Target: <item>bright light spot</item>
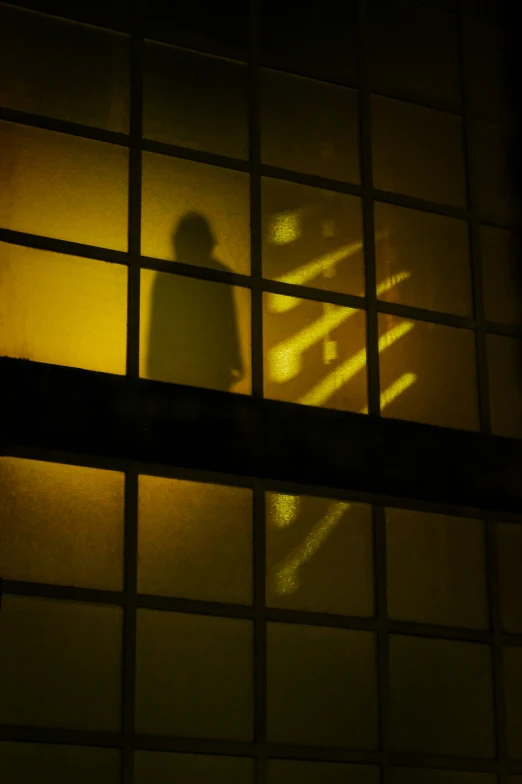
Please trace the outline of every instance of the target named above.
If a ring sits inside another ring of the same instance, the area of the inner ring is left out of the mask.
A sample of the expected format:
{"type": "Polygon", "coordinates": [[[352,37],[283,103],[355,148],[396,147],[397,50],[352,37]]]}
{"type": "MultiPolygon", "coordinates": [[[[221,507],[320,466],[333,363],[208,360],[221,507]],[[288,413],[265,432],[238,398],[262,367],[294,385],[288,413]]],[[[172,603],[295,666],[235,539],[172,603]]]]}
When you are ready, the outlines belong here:
{"type": "Polygon", "coordinates": [[[301,236],[301,228],[298,214],[294,213],[284,213],[274,218],[270,227],[269,236],[269,240],[272,244],[279,245],[283,245],[291,243],[301,236]]]}
{"type": "Polygon", "coordinates": [[[338,357],[338,345],[337,341],[333,340],[325,340],[323,346],[323,360],[325,364],[329,364],[330,362],[335,361],[338,357]]]}
{"type": "Polygon", "coordinates": [[[299,508],[299,497],[292,495],[277,494],[270,497],[269,520],[276,526],[280,528],[287,527],[296,519],[299,508]]]}
{"type": "MultiPolygon", "coordinates": [[[[417,379],[416,374],[410,373],[405,373],[381,393],[380,400],[381,411],[387,406],[407,389],[414,384],[417,379]]],[[[360,413],[368,414],[368,407],[366,405],[360,412],[360,413]]]]}

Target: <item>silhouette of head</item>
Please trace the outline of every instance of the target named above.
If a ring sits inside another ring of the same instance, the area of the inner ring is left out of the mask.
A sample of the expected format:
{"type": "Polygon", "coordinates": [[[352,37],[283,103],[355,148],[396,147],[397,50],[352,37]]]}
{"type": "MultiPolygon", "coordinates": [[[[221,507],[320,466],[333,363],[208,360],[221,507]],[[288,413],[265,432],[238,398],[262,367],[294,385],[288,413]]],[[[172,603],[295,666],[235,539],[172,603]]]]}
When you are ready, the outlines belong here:
{"type": "Polygon", "coordinates": [[[174,235],[174,241],[175,257],[177,261],[196,264],[210,258],[216,242],[208,221],[204,216],[196,212],[190,212],[182,217],[177,226],[174,235]]]}

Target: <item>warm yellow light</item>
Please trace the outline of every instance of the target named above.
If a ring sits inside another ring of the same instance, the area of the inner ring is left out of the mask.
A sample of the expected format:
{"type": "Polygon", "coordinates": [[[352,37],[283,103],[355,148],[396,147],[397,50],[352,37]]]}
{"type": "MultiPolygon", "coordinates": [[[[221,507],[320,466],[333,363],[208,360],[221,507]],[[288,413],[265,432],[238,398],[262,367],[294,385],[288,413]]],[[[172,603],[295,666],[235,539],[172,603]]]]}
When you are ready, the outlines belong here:
{"type": "Polygon", "coordinates": [[[301,236],[301,229],[299,217],[297,213],[288,212],[275,217],[272,222],[269,233],[269,243],[277,245],[283,245],[291,243],[301,236]]]}
{"type": "MultiPolygon", "coordinates": [[[[382,411],[387,406],[407,389],[414,384],[417,379],[416,374],[410,373],[405,373],[381,393],[380,400],[380,407],[382,411]]],[[[368,414],[368,407],[364,406],[359,413],[368,414]]]]}
{"type": "Polygon", "coordinates": [[[280,528],[286,527],[292,523],[297,517],[299,506],[299,497],[294,495],[277,494],[270,497],[270,521],[276,526],[280,528]]]}
{"type": "Polygon", "coordinates": [[[401,282],[409,278],[411,274],[409,271],[402,271],[389,277],[379,284],[378,284],[376,288],[376,292],[378,297],[392,289],[396,285],[401,282]]]}

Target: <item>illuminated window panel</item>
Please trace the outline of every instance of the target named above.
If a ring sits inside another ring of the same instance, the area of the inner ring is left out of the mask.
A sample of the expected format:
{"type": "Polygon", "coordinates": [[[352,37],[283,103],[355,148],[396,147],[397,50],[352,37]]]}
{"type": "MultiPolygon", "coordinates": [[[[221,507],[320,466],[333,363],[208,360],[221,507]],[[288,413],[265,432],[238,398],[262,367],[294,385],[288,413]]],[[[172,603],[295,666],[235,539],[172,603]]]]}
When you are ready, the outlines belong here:
{"type": "Polygon", "coordinates": [[[139,516],[138,589],[141,593],[245,604],[252,602],[252,493],[249,489],[149,476],[139,476],[139,516]]]}
{"type": "Polygon", "coordinates": [[[274,493],[266,493],[266,530],[267,606],[278,607],[314,612],[327,612],[358,616],[371,616],[374,610],[373,591],[372,516],[371,507],[367,505],[330,499],[274,493]]]}
{"type": "Polygon", "coordinates": [[[479,425],[475,343],[475,336],[472,331],[392,316],[387,314],[379,314],[379,344],[381,399],[381,410],[385,416],[447,427],[477,430],[479,425]]]}
{"type": "Polygon", "coordinates": [[[503,650],[503,658],[505,685],[506,714],[508,749],[509,757],[518,759],[522,758],[522,647],[505,646],[503,650]]]}
{"type": "Polygon", "coordinates": [[[421,784],[497,784],[497,776],[485,773],[476,773],[456,771],[438,770],[407,768],[394,768],[392,775],[392,780],[393,784],[421,784]]]}
{"type": "Polygon", "coordinates": [[[14,109],[127,134],[129,123],[129,103],[128,70],[129,53],[128,36],[35,13],[18,9],[2,4],[0,8],[0,101],[3,106],[14,109]]]}
{"type": "Polygon", "coordinates": [[[143,159],[142,220],[141,251],[144,255],[227,272],[250,275],[250,226],[249,179],[247,174],[218,167],[145,152],[143,159]]]}
{"type": "Polygon", "coordinates": [[[509,437],[522,438],[522,340],[496,335],[488,334],[487,342],[488,372],[492,430],[494,434],[509,437]]]}
{"type": "Polygon", "coordinates": [[[244,758],[237,758],[204,754],[188,754],[142,751],[137,751],[135,755],[134,772],[134,784],[149,784],[153,782],[182,781],[194,784],[254,784],[254,763],[252,759],[244,758]]]}
{"type": "Polygon", "coordinates": [[[243,159],[248,158],[248,125],[247,66],[229,60],[188,51],[176,47],[145,42],[144,103],[143,131],[145,137],[153,140],[243,159]]]}
{"type": "Polygon", "coordinates": [[[121,590],[123,586],[123,474],[111,471],[8,457],[0,457],[0,494],[3,500],[0,510],[0,575],[7,579],[112,590],[121,590]]]}
{"type": "Polygon", "coordinates": [[[417,210],[375,202],[375,240],[377,287],[377,295],[380,300],[463,316],[472,316],[473,311],[469,246],[469,228],[466,222],[417,210]]]}
{"type": "Polygon", "coordinates": [[[358,91],[265,69],[261,71],[261,155],[263,164],[347,182],[359,183],[360,179],[360,164],[358,156],[358,91]]]}
{"type": "Polygon", "coordinates": [[[459,207],[466,207],[466,191],[462,121],[458,116],[388,98],[372,96],[373,170],[375,187],[382,190],[459,207]]]}
{"type": "Polygon", "coordinates": [[[264,354],[264,393],[266,397],[284,401],[351,411],[364,411],[367,405],[365,311],[331,304],[265,292],[263,304],[264,315],[263,326],[264,354]]]}
{"type": "Polygon", "coordinates": [[[494,322],[517,325],[522,323],[522,270],[518,254],[518,237],[509,231],[490,226],[483,225],[480,229],[480,241],[482,265],[485,314],[486,319],[494,322]]]}
{"type": "Polygon", "coordinates": [[[268,623],[267,660],[268,742],[318,746],[375,749],[378,744],[378,721],[375,641],[372,633],[333,628],[308,626],[282,623],[268,623]]]}
{"type": "Polygon", "coordinates": [[[522,633],[522,524],[498,523],[497,531],[498,564],[502,627],[506,632],[522,633]]]}
{"type": "Polygon", "coordinates": [[[389,617],[398,620],[486,629],[488,625],[487,589],[483,522],[477,520],[390,508],[386,510],[387,593],[389,617]]]}
{"type": "Polygon", "coordinates": [[[121,657],[122,645],[122,611],[119,607],[8,595],[2,599],[2,644],[0,648],[0,724],[23,725],[84,730],[118,731],[120,726],[121,657]]]}
{"type": "Polygon", "coordinates": [[[408,95],[413,99],[442,101],[459,107],[460,101],[459,32],[457,17],[408,3],[387,1],[370,3],[370,75],[372,87],[377,90],[408,95]]]}
{"type": "Polygon", "coordinates": [[[0,224],[2,228],[123,251],[127,251],[127,210],[128,150],[123,147],[8,122],[0,121],[0,224]]]}
{"type": "Polygon", "coordinates": [[[379,768],[375,766],[351,765],[345,764],[287,760],[268,760],[268,784],[311,784],[362,784],[379,784],[380,780],[379,768]]]}
{"type": "Polygon", "coordinates": [[[126,341],[127,267],[120,265],[0,243],[0,354],[35,361],[119,374],[125,374],[126,341]]]}
{"type": "Polygon", "coordinates": [[[518,222],[518,207],[513,177],[513,149],[517,143],[515,129],[507,124],[478,119],[472,126],[472,140],[471,151],[474,168],[475,188],[481,220],[507,226],[511,226],[518,222]]]}
{"type": "Polygon", "coordinates": [[[0,766],[3,784],[21,784],[21,782],[53,782],[53,784],[69,784],[73,781],[77,784],[92,784],[93,780],[100,784],[120,784],[120,753],[113,749],[20,742],[0,741],[0,766]]]}
{"type": "Polygon", "coordinates": [[[252,684],[253,644],[252,625],[250,621],[145,610],[138,610],[137,645],[136,728],[137,733],[251,741],[253,729],[253,689],[252,684]]]}
{"type": "Polygon", "coordinates": [[[251,390],[250,290],[239,287],[142,269],[141,278],[140,358],[140,375],[144,378],[248,394],[251,390]]]}
{"type": "Polygon", "coordinates": [[[464,642],[390,635],[391,716],[392,746],[396,751],[492,759],[495,753],[491,656],[489,646],[464,642]]]}
{"type": "Polygon", "coordinates": [[[356,197],[264,177],[262,183],[262,231],[263,277],[291,284],[363,296],[365,292],[361,201],[356,197]]]}

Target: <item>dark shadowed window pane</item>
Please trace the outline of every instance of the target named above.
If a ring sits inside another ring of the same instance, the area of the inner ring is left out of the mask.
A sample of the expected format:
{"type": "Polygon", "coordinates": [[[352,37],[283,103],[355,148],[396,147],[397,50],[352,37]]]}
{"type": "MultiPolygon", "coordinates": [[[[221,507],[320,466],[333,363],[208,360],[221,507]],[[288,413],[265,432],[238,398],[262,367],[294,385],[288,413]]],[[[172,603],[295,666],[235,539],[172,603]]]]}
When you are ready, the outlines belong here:
{"type": "Polygon", "coordinates": [[[160,784],[160,782],[185,782],[192,784],[254,784],[254,761],[247,758],[237,758],[204,754],[189,754],[143,751],[136,751],[135,756],[135,784],[160,784]]]}
{"type": "Polygon", "coordinates": [[[522,340],[498,335],[488,334],[487,340],[489,387],[492,431],[497,435],[518,438],[522,438],[522,340]]]}
{"type": "Polygon", "coordinates": [[[501,606],[502,627],[505,631],[515,633],[522,633],[522,524],[500,523],[497,526],[497,539],[499,583],[501,606]]]}
{"type": "Polygon", "coordinates": [[[127,0],[106,0],[102,3],[87,3],[83,0],[12,0],[11,4],[41,12],[45,12],[59,17],[63,17],[111,28],[129,31],[131,24],[131,3],[127,0]]]}
{"type": "Polygon", "coordinates": [[[375,766],[351,765],[335,763],[326,763],[305,761],[283,760],[268,760],[268,784],[318,784],[380,784],[379,768],[375,766]]]}
{"type": "MultiPolygon", "coordinates": [[[[473,116],[492,120],[505,121],[512,115],[512,102],[516,95],[516,70],[512,61],[513,49],[512,31],[493,24],[489,24],[468,18],[466,26],[465,50],[467,95],[469,108],[473,116]]],[[[496,5],[499,0],[494,0],[496,5]]]]}
{"type": "Polygon", "coordinates": [[[392,784],[434,784],[497,784],[497,778],[495,775],[483,773],[475,773],[456,771],[422,769],[408,768],[394,768],[392,775],[392,784]]]}
{"type": "Polygon", "coordinates": [[[488,226],[481,226],[480,232],[484,295],[485,316],[487,320],[508,324],[522,324],[522,265],[519,253],[519,238],[514,234],[506,230],[488,226]]]}
{"type": "Polygon", "coordinates": [[[477,120],[473,125],[473,130],[471,151],[474,164],[475,186],[481,220],[511,226],[519,222],[514,176],[518,159],[519,145],[514,129],[508,125],[484,120],[477,120]]]}
{"type": "Polygon", "coordinates": [[[95,781],[99,784],[119,784],[121,763],[119,750],[111,749],[58,745],[50,745],[42,743],[12,742],[4,741],[0,743],[0,766],[3,784],[21,784],[27,782],[51,782],[55,784],[91,784],[95,781]]]}
{"type": "Polygon", "coordinates": [[[507,728],[508,750],[510,757],[520,759],[522,755],[522,647],[504,646],[503,653],[507,728]]]}

